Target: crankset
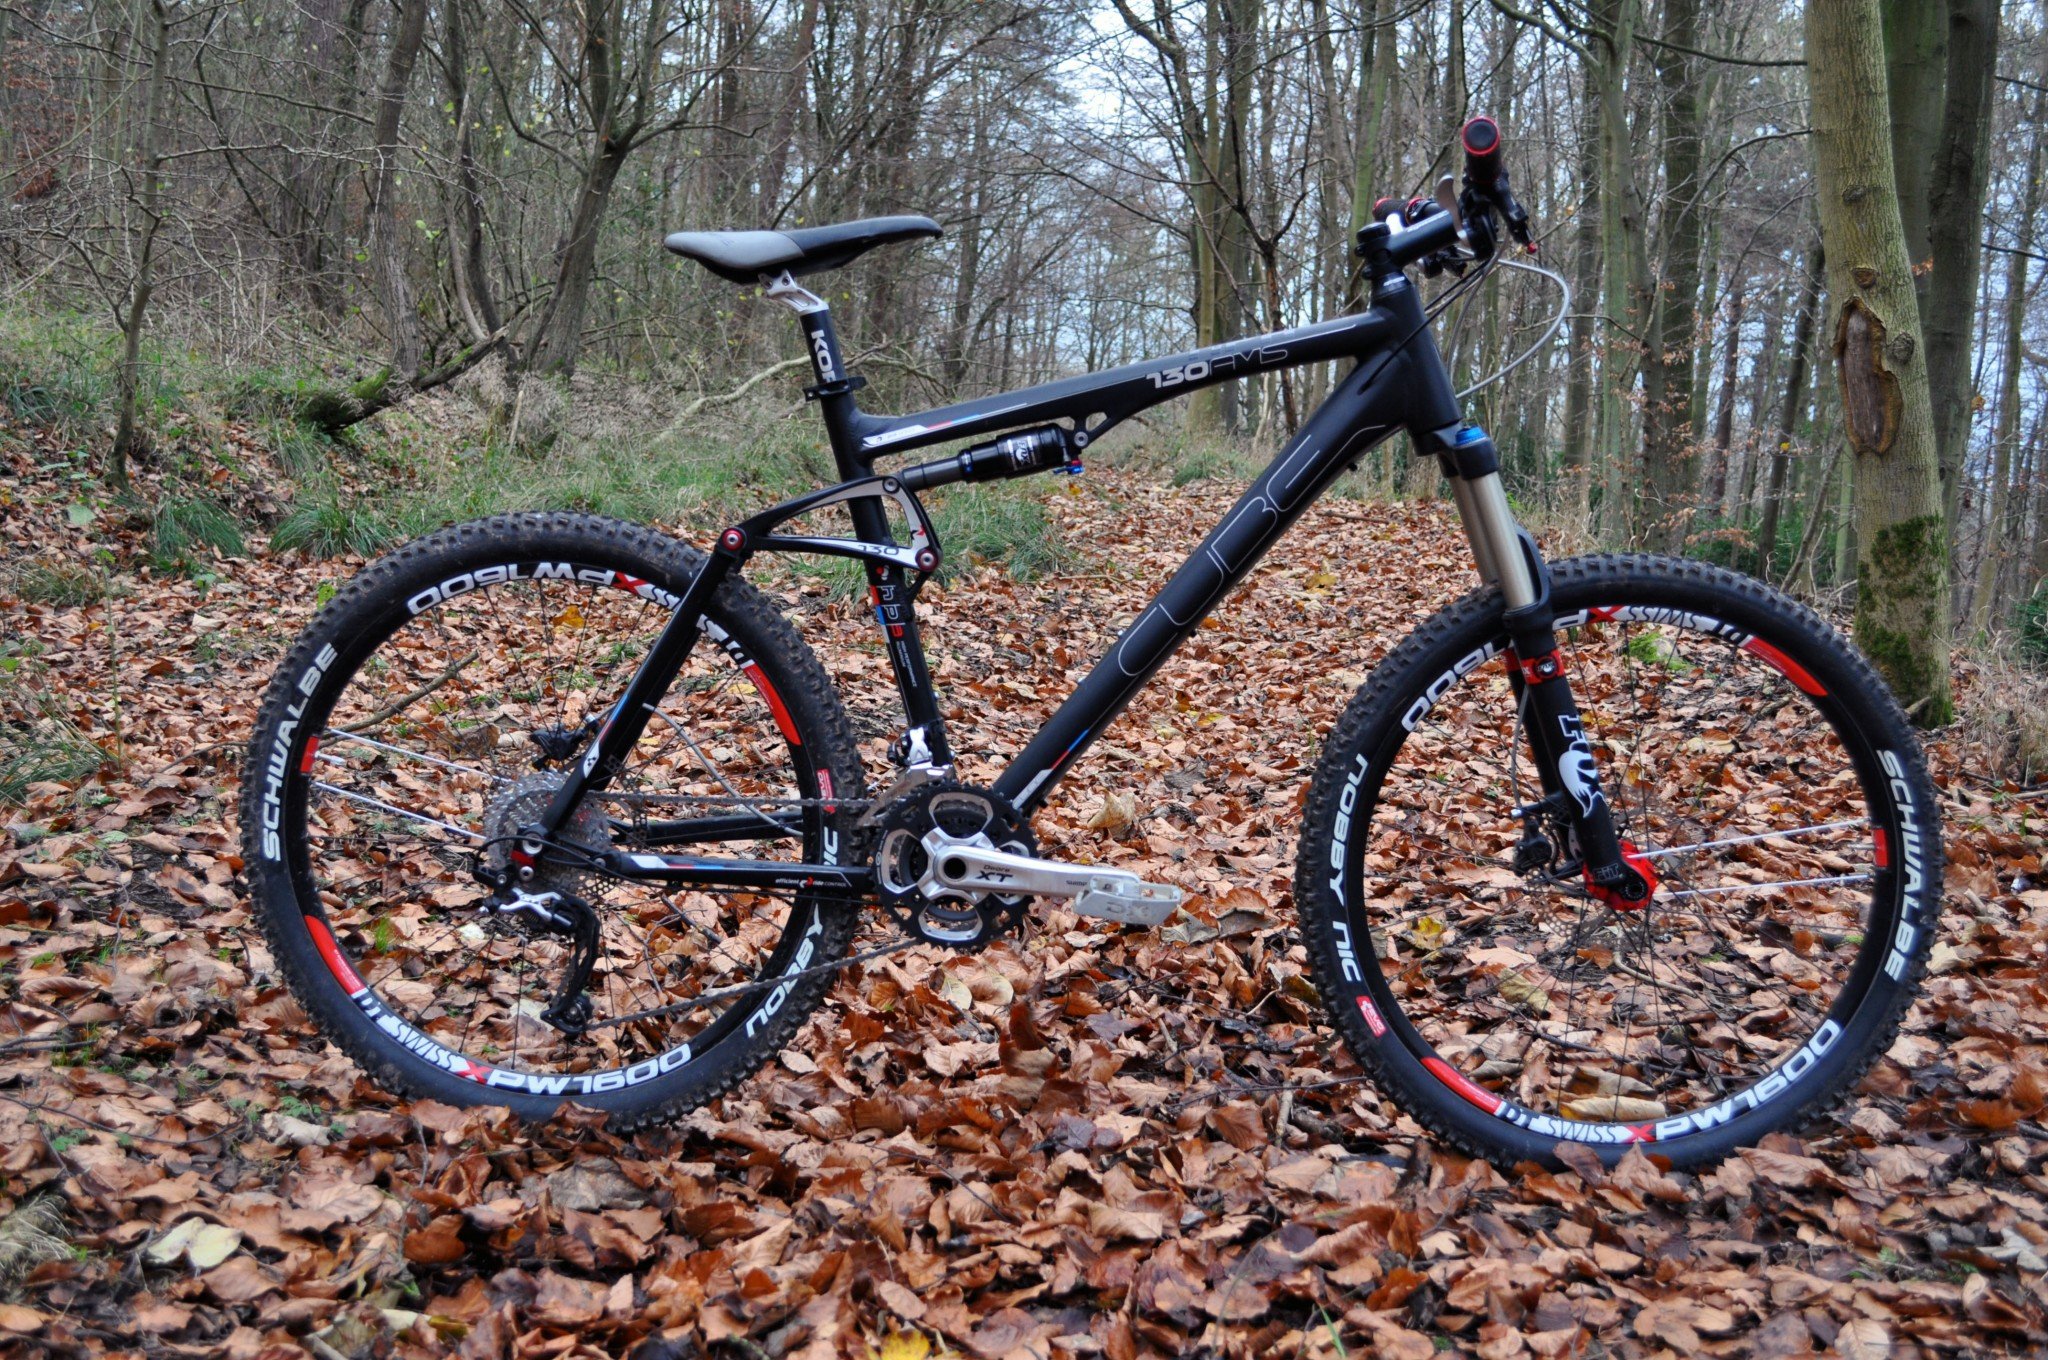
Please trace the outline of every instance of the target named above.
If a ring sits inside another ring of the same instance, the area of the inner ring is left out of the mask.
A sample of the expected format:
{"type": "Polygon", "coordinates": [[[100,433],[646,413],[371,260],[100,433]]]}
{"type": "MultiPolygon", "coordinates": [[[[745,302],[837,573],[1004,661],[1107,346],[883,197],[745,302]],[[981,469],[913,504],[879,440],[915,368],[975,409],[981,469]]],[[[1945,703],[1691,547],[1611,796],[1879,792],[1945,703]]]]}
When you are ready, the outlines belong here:
{"type": "Polygon", "coordinates": [[[1021,925],[1023,907],[1035,896],[1068,899],[1080,915],[1131,925],[1155,926],[1164,922],[1185,896],[1176,886],[1148,882],[1127,871],[1039,858],[1028,828],[1018,823],[999,794],[948,780],[921,787],[879,809],[874,865],[879,896],[906,929],[923,940],[960,949],[979,948],[1005,929],[1021,925]]]}

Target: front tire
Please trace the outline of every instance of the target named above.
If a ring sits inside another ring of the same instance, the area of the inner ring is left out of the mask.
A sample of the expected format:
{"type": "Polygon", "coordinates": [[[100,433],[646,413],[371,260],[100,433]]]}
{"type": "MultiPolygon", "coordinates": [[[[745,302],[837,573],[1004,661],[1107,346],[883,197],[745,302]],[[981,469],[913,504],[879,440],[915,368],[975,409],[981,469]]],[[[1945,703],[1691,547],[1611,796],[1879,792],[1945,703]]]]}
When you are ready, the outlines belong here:
{"type": "Polygon", "coordinates": [[[1623,838],[1657,865],[1661,884],[1647,907],[1621,911],[1588,895],[1560,844],[1549,871],[1514,867],[1524,828],[1510,810],[1542,797],[1506,668],[1498,591],[1478,591],[1436,615],[1397,647],[1348,707],[1328,739],[1308,798],[1295,895],[1314,977],[1345,1043],[1385,1092],[1432,1135],[1493,1163],[1554,1162],[1560,1141],[1587,1143],[1612,1162],[1634,1143],[1681,1167],[1710,1163],[1774,1130],[1800,1127],[1844,1095],[1890,1042],[1920,977],[1937,925],[1942,861],[1936,796],[1919,746],[1896,702],[1862,656],[1812,611],[1748,578],[1676,558],[1597,556],[1553,565],[1553,600],[1568,674],[1623,838]]]}

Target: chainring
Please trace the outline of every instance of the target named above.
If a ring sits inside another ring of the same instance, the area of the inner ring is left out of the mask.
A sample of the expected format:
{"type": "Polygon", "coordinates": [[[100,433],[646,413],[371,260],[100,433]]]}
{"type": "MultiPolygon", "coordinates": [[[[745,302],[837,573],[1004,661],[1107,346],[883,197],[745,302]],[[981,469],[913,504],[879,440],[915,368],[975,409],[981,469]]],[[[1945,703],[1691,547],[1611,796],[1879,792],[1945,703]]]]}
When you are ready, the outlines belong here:
{"type": "Polygon", "coordinates": [[[927,942],[962,951],[980,949],[1006,930],[1021,930],[1028,896],[968,895],[952,889],[931,890],[929,856],[922,841],[935,827],[954,839],[1034,857],[1038,846],[1029,828],[1016,820],[1005,801],[993,791],[947,779],[924,785],[887,804],[876,816],[877,831],[872,859],[880,901],[908,933],[927,942]]]}

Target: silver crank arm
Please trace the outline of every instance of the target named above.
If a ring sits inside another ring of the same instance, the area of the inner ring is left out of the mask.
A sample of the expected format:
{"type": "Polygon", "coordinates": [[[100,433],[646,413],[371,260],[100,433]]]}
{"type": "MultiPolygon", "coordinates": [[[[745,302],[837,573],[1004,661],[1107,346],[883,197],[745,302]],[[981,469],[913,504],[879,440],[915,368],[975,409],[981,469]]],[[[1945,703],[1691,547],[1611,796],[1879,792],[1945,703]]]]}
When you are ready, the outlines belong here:
{"type": "Polygon", "coordinates": [[[992,893],[1003,896],[1029,895],[1070,899],[1079,914],[1131,925],[1154,926],[1164,922],[1185,896],[1176,886],[1147,882],[1131,872],[1099,866],[1078,865],[958,843],[935,831],[925,838],[936,886],[966,893],[992,893]]]}

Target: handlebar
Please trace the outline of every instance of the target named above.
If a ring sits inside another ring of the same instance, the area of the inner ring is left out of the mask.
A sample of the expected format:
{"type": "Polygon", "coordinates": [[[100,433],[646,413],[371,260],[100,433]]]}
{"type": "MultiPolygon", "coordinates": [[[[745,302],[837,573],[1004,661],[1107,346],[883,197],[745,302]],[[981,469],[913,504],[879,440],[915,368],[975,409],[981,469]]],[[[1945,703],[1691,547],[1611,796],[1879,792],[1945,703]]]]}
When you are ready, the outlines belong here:
{"type": "Polygon", "coordinates": [[[1504,224],[1509,235],[1528,252],[1536,253],[1528,215],[1512,194],[1504,156],[1504,136],[1494,118],[1482,114],[1469,120],[1459,134],[1465,162],[1464,193],[1452,197],[1448,175],[1438,189],[1443,203],[1421,196],[1404,205],[1384,197],[1372,207],[1374,224],[1391,224],[1385,246],[1389,260],[1398,268],[1421,262],[1432,275],[1447,267],[1462,271],[1462,257],[1454,248],[1462,243],[1480,260],[1491,256],[1496,245],[1496,222],[1504,224]]]}
{"type": "MultiPolygon", "coordinates": [[[[1512,195],[1504,162],[1504,138],[1496,121],[1489,116],[1479,115],[1467,121],[1459,137],[1465,154],[1465,181],[1469,195],[1477,195],[1503,219],[1511,236],[1527,253],[1537,253],[1527,213],[1512,195]]],[[[1467,215],[1473,215],[1473,208],[1467,205],[1467,215]]]]}
{"type": "Polygon", "coordinates": [[[1503,176],[1503,142],[1498,124],[1490,116],[1480,115],[1468,120],[1461,133],[1461,144],[1465,153],[1465,180],[1468,185],[1482,192],[1490,193],[1503,176]]]}

